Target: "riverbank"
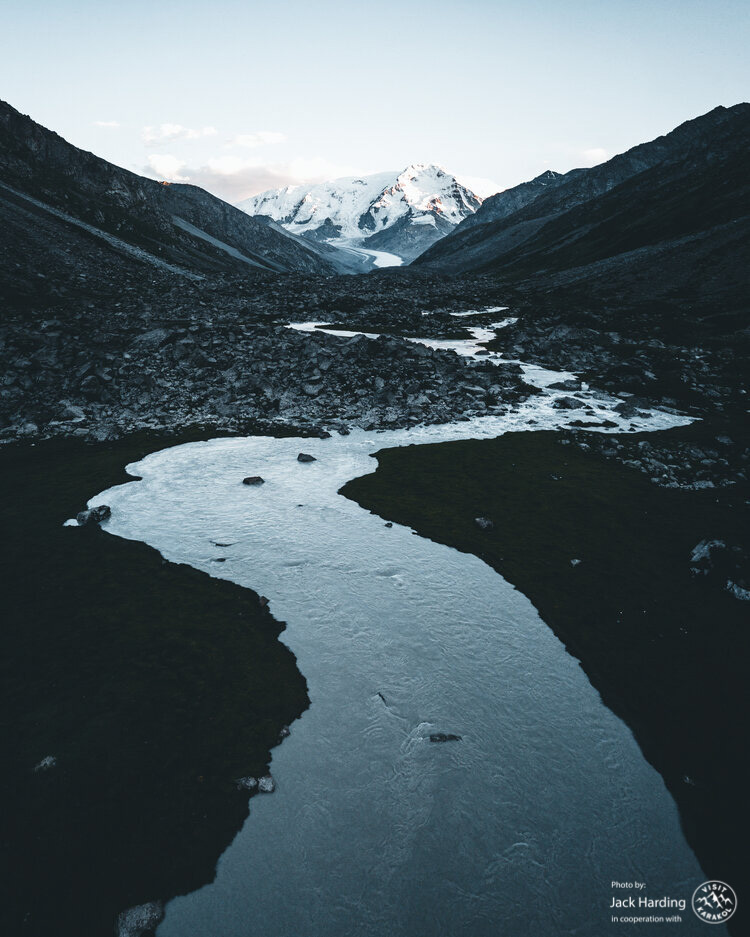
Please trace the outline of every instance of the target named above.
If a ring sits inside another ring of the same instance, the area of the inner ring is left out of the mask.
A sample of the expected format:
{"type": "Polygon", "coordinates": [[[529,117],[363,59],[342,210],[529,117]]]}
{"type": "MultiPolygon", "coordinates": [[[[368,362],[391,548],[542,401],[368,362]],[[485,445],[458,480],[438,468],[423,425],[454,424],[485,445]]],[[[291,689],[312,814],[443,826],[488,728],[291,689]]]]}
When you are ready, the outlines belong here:
{"type": "MultiPolygon", "coordinates": [[[[748,605],[725,587],[728,580],[741,578],[747,562],[747,484],[690,492],[660,489],[636,468],[613,464],[595,450],[572,445],[569,433],[511,433],[497,439],[380,450],[377,471],[346,484],[341,492],[385,519],[412,527],[419,534],[479,556],[532,600],[544,620],[574,654],[607,705],[629,724],[647,758],[661,773],[680,810],[685,833],[708,877],[739,883],[743,880],[745,842],[740,828],[748,780],[744,752],[736,740],[734,715],[744,711],[748,605]],[[690,559],[701,542],[724,542],[726,549],[708,550],[708,558],[690,559]],[[493,528],[480,529],[476,517],[490,518],[493,528]]],[[[715,425],[698,424],[658,434],[659,447],[704,444],[723,430],[715,425]]],[[[643,434],[620,437],[632,446],[656,436],[643,434]]],[[[619,437],[601,436],[602,444],[617,444],[619,437]]],[[[734,923],[739,933],[744,925],[739,915],[734,923]]]]}
{"type": "Polygon", "coordinates": [[[143,434],[105,445],[69,440],[7,446],[0,451],[0,499],[5,524],[2,557],[5,609],[2,672],[3,698],[0,745],[6,757],[0,784],[5,805],[1,836],[6,897],[0,910],[0,929],[4,934],[94,937],[112,933],[117,915],[129,907],[195,889],[213,878],[216,862],[247,816],[249,792],[237,788],[235,778],[266,775],[271,751],[285,729],[308,705],[306,685],[290,650],[278,640],[284,625],[273,618],[253,591],[212,578],[189,567],[167,563],[150,547],[112,537],[100,528],[63,528],[63,522],[83,508],[93,491],[133,479],[124,473],[125,464],[173,444],[220,435],[213,427],[169,436],[143,434]]]}

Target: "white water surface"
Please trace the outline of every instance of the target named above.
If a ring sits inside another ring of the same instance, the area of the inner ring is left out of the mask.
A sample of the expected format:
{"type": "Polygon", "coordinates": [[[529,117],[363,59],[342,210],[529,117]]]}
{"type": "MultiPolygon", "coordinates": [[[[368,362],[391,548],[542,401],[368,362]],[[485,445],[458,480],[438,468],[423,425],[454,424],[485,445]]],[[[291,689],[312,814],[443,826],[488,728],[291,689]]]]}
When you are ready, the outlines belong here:
{"type": "Polygon", "coordinates": [[[456,317],[468,317],[487,314],[506,310],[506,309],[510,307],[500,306],[488,307],[482,310],[472,310],[457,312],[451,312],[450,315],[456,317]]]}
{"type": "MultiPolygon", "coordinates": [[[[283,635],[308,683],[311,705],[272,756],[276,794],[252,799],[249,818],[219,862],[215,882],[169,903],[158,937],[443,937],[539,937],[643,933],[643,927],[610,924],[611,880],[646,882],[648,896],[688,897],[705,878],[683,837],[674,803],[623,723],[605,707],[580,668],[523,595],[480,560],[385,524],[336,492],[347,480],[375,470],[371,454],[383,447],[497,436],[505,431],[562,427],[582,413],[555,410],[548,391],[504,415],[451,424],[380,433],[359,431],[325,440],[254,437],[191,443],[155,453],[127,469],[143,479],[113,488],[90,501],[113,508],[107,531],[155,546],[168,559],[247,586],[269,597],[271,612],[288,625],[283,635]],[[463,741],[436,745],[427,739],[431,732],[457,733],[463,741]],[[241,484],[248,474],[261,474],[267,483],[256,488],[241,484]],[[309,451],[318,461],[302,465],[295,457],[309,451]]],[[[666,428],[687,421],[667,413],[626,421],[610,410],[610,400],[587,396],[595,410],[624,428],[666,428]]],[[[648,933],[674,932],[673,925],[648,925],[648,933]]]]}
{"type": "Polygon", "coordinates": [[[404,261],[402,257],[393,253],[362,248],[360,252],[373,258],[374,266],[378,268],[402,266],[404,261]]]}
{"type": "Polygon", "coordinates": [[[404,261],[400,255],[388,252],[374,250],[363,247],[359,241],[346,239],[330,239],[327,243],[337,247],[348,252],[372,261],[373,266],[378,268],[402,266],[404,261]]]}

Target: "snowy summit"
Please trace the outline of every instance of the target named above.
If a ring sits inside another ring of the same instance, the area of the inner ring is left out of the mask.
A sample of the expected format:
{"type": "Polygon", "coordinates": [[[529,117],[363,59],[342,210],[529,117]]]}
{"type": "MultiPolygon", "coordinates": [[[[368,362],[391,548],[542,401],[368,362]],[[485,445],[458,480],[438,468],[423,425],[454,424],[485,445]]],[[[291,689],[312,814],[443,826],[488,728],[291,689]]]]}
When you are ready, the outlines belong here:
{"type": "Polygon", "coordinates": [[[389,252],[406,261],[413,259],[479,208],[482,200],[443,168],[432,164],[412,164],[399,173],[389,172],[359,177],[347,177],[307,187],[301,185],[266,191],[239,203],[238,207],[249,214],[269,217],[294,234],[317,240],[332,241],[340,245],[356,246],[372,252],[389,252]]]}

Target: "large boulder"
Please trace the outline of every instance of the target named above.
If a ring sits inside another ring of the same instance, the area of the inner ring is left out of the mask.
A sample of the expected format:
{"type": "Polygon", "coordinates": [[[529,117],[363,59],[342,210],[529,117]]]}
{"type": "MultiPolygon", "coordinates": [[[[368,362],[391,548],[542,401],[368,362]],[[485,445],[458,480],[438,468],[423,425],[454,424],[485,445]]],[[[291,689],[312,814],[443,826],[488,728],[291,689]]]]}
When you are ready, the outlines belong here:
{"type": "Polygon", "coordinates": [[[730,544],[718,539],[705,539],[698,543],[691,552],[690,561],[690,572],[693,577],[705,578],[710,584],[726,589],[734,598],[744,601],[750,600],[750,552],[746,547],[736,543],[730,544]]]}
{"type": "Polygon", "coordinates": [[[62,422],[78,422],[85,419],[85,413],[81,407],[63,401],[62,404],[63,405],[58,418],[62,422]]]}
{"type": "Polygon", "coordinates": [[[712,540],[704,539],[693,548],[690,558],[690,571],[693,576],[707,576],[715,570],[719,557],[726,556],[727,544],[721,540],[712,540]]]}

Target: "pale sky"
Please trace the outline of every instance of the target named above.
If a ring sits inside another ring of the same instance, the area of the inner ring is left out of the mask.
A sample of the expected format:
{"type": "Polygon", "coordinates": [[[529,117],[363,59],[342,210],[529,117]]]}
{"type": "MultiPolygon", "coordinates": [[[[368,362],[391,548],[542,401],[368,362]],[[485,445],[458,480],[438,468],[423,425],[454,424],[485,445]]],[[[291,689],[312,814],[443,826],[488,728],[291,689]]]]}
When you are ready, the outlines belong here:
{"type": "Polygon", "coordinates": [[[413,162],[436,162],[469,183],[483,196],[531,178],[548,168],[560,171],[592,165],[720,105],[731,105],[750,98],[750,4],[743,0],[414,0],[371,2],[216,0],[132,0],[116,3],[105,0],[0,0],[0,97],[74,143],[128,169],[157,178],[190,181],[232,201],[278,186],[402,168],[413,162]]]}

